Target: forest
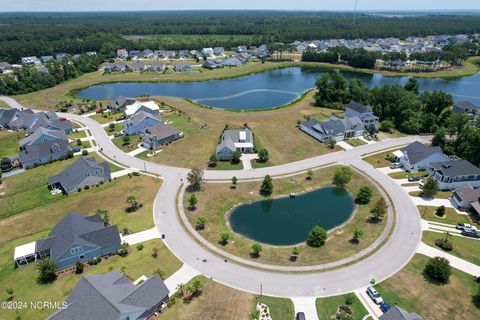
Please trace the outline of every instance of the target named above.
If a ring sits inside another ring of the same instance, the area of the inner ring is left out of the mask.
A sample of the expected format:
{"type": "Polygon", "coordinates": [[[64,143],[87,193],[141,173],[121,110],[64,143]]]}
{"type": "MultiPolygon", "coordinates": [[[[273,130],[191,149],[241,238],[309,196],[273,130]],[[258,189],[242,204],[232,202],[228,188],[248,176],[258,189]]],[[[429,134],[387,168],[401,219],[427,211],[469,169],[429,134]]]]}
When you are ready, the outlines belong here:
{"type": "Polygon", "coordinates": [[[306,40],[340,38],[351,39],[355,38],[423,36],[441,34],[480,33],[480,19],[474,15],[428,15],[393,17],[376,16],[365,14],[359,14],[355,17],[350,13],[266,11],[164,11],[160,12],[66,13],[0,13],[0,60],[18,64],[22,56],[49,55],[59,52],[66,52],[76,54],[88,51],[99,51],[107,57],[114,55],[114,50],[120,47],[131,49],[160,48],[177,50],[181,49],[200,48],[207,45],[230,47],[242,43],[246,45],[257,45],[261,43],[290,42],[297,40],[306,40]],[[172,35],[178,36],[179,41],[172,41],[172,35]],[[162,41],[162,35],[167,37],[162,41]]]}

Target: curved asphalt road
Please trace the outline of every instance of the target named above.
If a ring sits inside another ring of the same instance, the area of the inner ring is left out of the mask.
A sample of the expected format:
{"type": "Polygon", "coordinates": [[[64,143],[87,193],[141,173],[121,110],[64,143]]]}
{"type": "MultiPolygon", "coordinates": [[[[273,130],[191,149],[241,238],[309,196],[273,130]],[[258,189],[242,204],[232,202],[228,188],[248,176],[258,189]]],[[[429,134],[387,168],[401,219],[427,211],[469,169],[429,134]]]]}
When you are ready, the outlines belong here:
{"type": "MultiPolygon", "coordinates": [[[[58,113],[59,115],[79,122],[87,126],[105,155],[124,165],[160,175],[164,180],[155,200],[154,211],[154,220],[161,233],[166,233],[165,243],[178,258],[212,279],[229,286],[254,293],[258,293],[262,284],[264,294],[278,297],[307,296],[326,296],[342,294],[368,285],[371,278],[381,281],[391,276],[402,268],[412,257],[421,239],[420,216],[415,206],[401,187],[387,176],[360,159],[361,155],[403,145],[421,139],[417,137],[408,137],[383,141],[346,151],[329,154],[278,166],[248,171],[205,171],[205,179],[210,180],[230,180],[234,174],[240,179],[261,178],[267,174],[275,176],[288,174],[336,162],[353,165],[368,175],[384,188],[391,198],[396,210],[396,225],[390,240],[374,254],[357,263],[334,270],[309,274],[286,274],[264,271],[225,261],[221,258],[207,250],[194,240],[181,224],[177,216],[176,197],[189,169],[172,167],[153,163],[136,158],[123,152],[114,145],[108,137],[103,127],[92,119],[78,115],[58,113]]],[[[14,100],[7,97],[0,98],[14,107],[22,107],[14,100]]]]}

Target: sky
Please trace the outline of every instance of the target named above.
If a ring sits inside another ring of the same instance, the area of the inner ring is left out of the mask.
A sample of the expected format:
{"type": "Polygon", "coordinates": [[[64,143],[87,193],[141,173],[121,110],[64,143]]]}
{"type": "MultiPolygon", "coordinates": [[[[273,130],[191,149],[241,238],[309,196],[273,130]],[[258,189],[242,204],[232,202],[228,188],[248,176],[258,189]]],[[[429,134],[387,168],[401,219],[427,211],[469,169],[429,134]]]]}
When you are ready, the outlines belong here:
{"type": "MultiPolygon", "coordinates": [[[[145,10],[154,10],[223,9],[269,9],[292,10],[354,10],[355,0],[272,0],[246,0],[236,1],[214,0],[205,1],[193,0],[100,0],[0,0],[0,12],[13,11],[122,11],[145,10]]],[[[480,0],[404,0],[400,1],[376,0],[358,0],[358,10],[428,10],[476,9],[480,11],[480,0]]]]}

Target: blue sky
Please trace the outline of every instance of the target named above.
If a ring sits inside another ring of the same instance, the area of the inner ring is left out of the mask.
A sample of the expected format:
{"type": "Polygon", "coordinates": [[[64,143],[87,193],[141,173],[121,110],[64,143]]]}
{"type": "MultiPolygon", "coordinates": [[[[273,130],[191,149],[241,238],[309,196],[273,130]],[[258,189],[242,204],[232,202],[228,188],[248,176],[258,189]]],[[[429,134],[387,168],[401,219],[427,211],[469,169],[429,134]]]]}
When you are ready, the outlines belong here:
{"type": "MultiPolygon", "coordinates": [[[[190,0],[100,0],[0,0],[0,11],[93,11],[148,10],[223,9],[260,9],[311,10],[353,10],[356,0],[287,0],[244,0],[238,1],[212,0],[208,1],[190,0]]],[[[480,0],[403,0],[399,1],[377,0],[358,0],[358,10],[438,10],[461,9],[480,9],[480,0]]]]}

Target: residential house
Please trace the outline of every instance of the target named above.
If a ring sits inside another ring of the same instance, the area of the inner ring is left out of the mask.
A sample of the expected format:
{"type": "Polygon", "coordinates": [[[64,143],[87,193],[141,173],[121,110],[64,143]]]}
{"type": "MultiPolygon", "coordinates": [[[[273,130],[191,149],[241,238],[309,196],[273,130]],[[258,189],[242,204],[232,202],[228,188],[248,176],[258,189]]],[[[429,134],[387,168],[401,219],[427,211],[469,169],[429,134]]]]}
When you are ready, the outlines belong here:
{"type": "Polygon", "coordinates": [[[221,56],[225,56],[225,49],[222,47],[214,47],[213,49],[214,55],[218,57],[221,56]]]}
{"type": "Polygon", "coordinates": [[[14,260],[17,266],[20,266],[48,257],[55,262],[57,271],[74,265],[78,262],[85,262],[91,259],[114,253],[120,248],[121,241],[118,229],[116,225],[106,227],[102,218],[99,214],[87,216],[72,212],[68,214],[53,227],[48,237],[41,239],[29,244],[19,247],[15,248],[14,260]]]}
{"type": "Polygon", "coordinates": [[[128,54],[131,59],[131,60],[135,60],[140,58],[142,53],[140,52],[142,51],[136,50],[130,50],[128,54]]]}
{"type": "Polygon", "coordinates": [[[141,111],[128,118],[124,123],[124,130],[126,134],[131,135],[143,132],[146,128],[162,123],[160,116],[157,116],[141,111]]]}
{"type": "Polygon", "coordinates": [[[61,61],[66,58],[67,54],[65,53],[57,53],[56,55],[56,59],[57,61],[61,61]]]}
{"type": "Polygon", "coordinates": [[[362,121],[365,128],[369,128],[373,126],[376,129],[378,129],[379,118],[373,114],[372,106],[365,106],[355,102],[351,101],[346,107],[345,113],[345,117],[359,117],[362,121]]]}
{"type": "Polygon", "coordinates": [[[22,57],[21,60],[22,64],[26,65],[33,64],[41,64],[41,63],[40,59],[35,56],[30,56],[32,57],[22,57]]]}
{"type": "Polygon", "coordinates": [[[250,61],[251,57],[248,53],[244,52],[240,53],[237,53],[235,57],[243,63],[248,63],[246,62],[250,61]]]}
{"type": "Polygon", "coordinates": [[[167,70],[167,68],[168,68],[166,64],[157,62],[153,62],[150,66],[149,71],[156,72],[162,72],[167,70]]]}
{"type": "Polygon", "coordinates": [[[21,110],[20,110],[16,108],[13,108],[9,109],[3,109],[3,111],[0,117],[0,127],[5,128],[9,128],[9,126],[10,122],[14,120],[21,114],[21,110]]]}
{"type": "Polygon", "coordinates": [[[248,51],[246,46],[237,46],[236,51],[238,53],[247,53],[247,51],[248,51]]]}
{"type": "Polygon", "coordinates": [[[7,62],[0,62],[0,73],[5,73],[12,70],[12,66],[7,62]]]}
{"type": "Polygon", "coordinates": [[[178,54],[178,58],[181,59],[186,59],[188,57],[189,53],[189,51],[187,50],[179,50],[178,54]]]}
{"type": "Polygon", "coordinates": [[[175,63],[173,66],[173,70],[176,72],[191,72],[192,70],[192,66],[190,64],[182,63],[175,63]]]}
{"type": "Polygon", "coordinates": [[[45,127],[46,129],[53,130],[63,131],[68,134],[73,132],[73,129],[71,121],[66,119],[58,118],[60,119],[44,119],[39,121],[28,131],[32,132],[37,128],[41,126],[45,127]]]}
{"type": "Polygon", "coordinates": [[[146,128],[143,133],[141,138],[144,147],[149,149],[153,149],[163,144],[169,143],[172,141],[179,139],[184,136],[182,132],[168,125],[160,123],[153,126],[146,128]]]}
{"type": "Polygon", "coordinates": [[[254,58],[260,59],[270,57],[271,54],[270,53],[266,44],[263,44],[257,48],[255,48],[252,52],[251,56],[254,58]]]}
{"type": "Polygon", "coordinates": [[[154,50],[153,53],[153,58],[156,59],[161,58],[163,53],[163,50],[154,50]]]}
{"type": "Polygon", "coordinates": [[[123,112],[129,104],[130,105],[136,103],[136,100],[133,98],[128,98],[123,96],[119,96],[114,100],[110,102],[108,107],[111,111],[116,112],[123,112]]]}
{"type": "Polygon", "coordinates": [[[169,299],[169,291],[165,284],[159,275],[152,276],[141,282],[133,282],[125,275],[117,271],[112,271],[102,275],[91,275],[82,277],[70,294],[66,301],[68,307],[58,310],[47,318],[47,320],[76,320],[93,319],[116,320],[143,320],[148,319],[157,312],[164,309],[169,299]]]}
{"type": "Polygon", "coordinates": [[[472,209],[480,216],[480,189],[475,189],[469,184],[463,185],[463,187],[455,189],[452,196],[452,201],[457,207],[465,209],[472,209]]]}
{"type": "Polygon", "coordinates": [[[431,178],[435,179],[438,182],[439,190],[449,190],[461,188],[468,184],[474,188],[480,188],[480,168],[479,168],[468,161],[461,159],[451,160],[431,163],[428,169],[431,178]]]}
{"type": "Polygon", "coordinates": [[[153,101],[136,101],[132,104],[130,104],[126,106],[125,111],[126,116],[129,117],[140,112],[144,112],[153,115],[157,115],[160,113],[160,109],[157,104],[153,101]]]}
{"type": "Polygon", "coordinates": [[[201,51],[203,56],[208,57],[210,57],[214,55],[214,51],[213,48],[203,48],[201,51]]]}
{"type": "Polygon", "coordinates": [[[154,55],[154,54],[153,50],[149,49],[146,49],[142,51],[141,55],[143,59],[152,59],[154,55]]]}
{"type": "Polygon", "coordinates": [[[105,65],[104,70],[105,73],[111,73],[115,72],[122,73],[126,72],[128,69],[128,65],[124,63],[110,63],[105,65]]]}
{"type": "Polygon", "coordinates": [[[128,65],[127,66],[127,70],[133,72],[143,72],[147,70],[147,65],[143,62],[133,62],[132,64],[128,65]]]}
{"type": "Polygon", "coordinates": [[[395,306],[383,314],[379,317],[379,320],[422,320],[421,316],[413,312],[409,312],[395,305],[395,306]]]}
{"type": "Polygon", "coordinates": [[[162,55],[164,59],[174,59],[176,55],[176,52],[171,50],[163,50],[162,55]]]}
{"type": "Polygon", "coordinates": [[[230,57],[226,59],[225,59],[223,63],[224,66],[231,67],[237,67],[242,65],[242,63],[238,58],[234,57],[230,57]]]}
{"type": "Polygon", "coordinates": [[[35,144],[27,145],[18,154],[19,161],[22,167],[26,168],[30,167],[51,161],[66,158],[71,151],[70,146],[68,140],[64,139],[58,139],[35,144]]]}
{"type": "Polygon", "coordinates": [[[35,115],[34,117],[34,112],[30,109],[24,109],[12,117],[7,125],[9,129],[17,130],[18,131],[27,129],[34,121],[35,115]]]}
{"type": "Polygon", "coordinates": [[[424,170],[428,168],[431,163],[439,162],[443,162],[449,160],[448,156],[444,155],[440,147],[428,147],[421,143],[417,141],[397,151],[393,152],[396,157],[396,161],[400,163],[405,170],[409,171],[413,171],[424,170]]]}
{"type": "Polygon", "coordinates": [[[86,54],[88,56],[96,56],[97,54],[97,52],[95,51],[87,51],[86,54]]]}
{"type": "Polygon", "coordinates": [[[26,146],[28,146],[56,140],[60,139],[63,140],[68,140],[65,131],[50,130],[43,127],[39,127],[39,128],[35,130],[32,134],[24,138],[19,142],[20,150],[24,150],[26,146]]]}
{"type": "Polygon", "coordinates": [[[72,55],[72,60],[77,60],[82,56],[79,54],[76,54],[72,55]]]}
{"type": "Polygon", "coordinates": [[[220,141],[216,148],[216,153],[217,159],[222,160],[231,160],[234,152],[247,153],[253,153],[255,148],[254,147],[253,133],[247,126],[242,129],[228,129],[224,130],[221,136],[220,141]]]}
{"type": "Polygon", "coordinates": [[[205,60],[202,66],[202,67],[213,70],[214,69],[222,68],[223,66],[222,62],[218,59],[209,59],[205,60]]]}
{"type": "Polygon", "coordinates": [[[459,101],[455,103],[453,107],[453,112],[458,113],[465,113],[475,118],[480,118],[480,105],[475,105],[468,101],[459,101]]]}
{"type": "Polygon", "coordinates": [[[81,157],[59,174],[48,178],[48,185],[51,190],[62,190],[62,192],[67,194],[74,192],[87,186],[94,186],[111,180],[111,173],[107,162],[97,163],[96,158],[89,158],[81,157]]]}
{"type": "Polygon", "coordinates": [[[343,119],[340,119],[336,117],[333,117],[321,122],[313,118],[300,123],[300,129],[321,142],[326,142],[333,140],[337,142],[353,137],[363,136],[365,129],[362,120],[358,117],[347,117],[343,119]]]}
{"type": "Polygon", "coordinates": [[[117,58],[120,59],[124,60],[128,58],[128,51],[125,49],[118,49],[117,52],[117,58]]]}
{"type": "Polygon", "coordinates": [[[200,58],[202,56],[201,52],[200,52],[196,50],[191,50],[189,53],[192,57],[196,59],[196,58],[200,58]]]}

